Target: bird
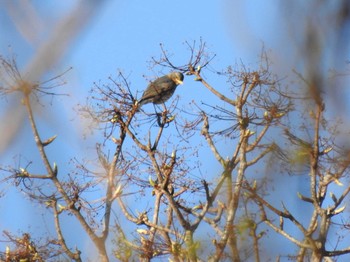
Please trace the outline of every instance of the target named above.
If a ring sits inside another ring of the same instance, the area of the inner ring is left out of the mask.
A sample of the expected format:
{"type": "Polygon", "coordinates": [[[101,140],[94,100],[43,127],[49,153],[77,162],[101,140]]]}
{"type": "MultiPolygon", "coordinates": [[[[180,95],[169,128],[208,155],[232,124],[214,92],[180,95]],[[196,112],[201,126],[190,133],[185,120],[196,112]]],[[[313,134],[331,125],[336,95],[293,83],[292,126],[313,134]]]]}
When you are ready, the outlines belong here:
{"type": "Polygon", "coordinates": [[[139,108],[144,105],[150,103],[157,104],[161,104],[167,101],[175,92],[176,88],[179,84],[183,84],[184,75],[180,72],[172,72],[159,78],[150,83],[144,92],[141,98],[138,102],[138,106],[139,108]]]}

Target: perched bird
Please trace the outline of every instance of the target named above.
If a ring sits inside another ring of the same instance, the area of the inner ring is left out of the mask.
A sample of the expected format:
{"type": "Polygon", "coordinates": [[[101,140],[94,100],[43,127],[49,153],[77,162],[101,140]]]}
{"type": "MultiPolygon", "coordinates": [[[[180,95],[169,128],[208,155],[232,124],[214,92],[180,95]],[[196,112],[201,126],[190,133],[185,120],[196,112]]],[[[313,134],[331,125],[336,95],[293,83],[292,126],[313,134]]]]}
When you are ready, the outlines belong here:
{"type": "Polygon", "coordinates": [[[161,104],[165,102],[172,96],[175,91],[176,87],[180,84],[183,84],[184,75],[182,73],[178,72],[173,72],[171,73],[166,75],[162,77],[158,78],[149,84],[138,103],[139,108],[140,107],[145,104],[150,103],[157,104],[161,104]]]}

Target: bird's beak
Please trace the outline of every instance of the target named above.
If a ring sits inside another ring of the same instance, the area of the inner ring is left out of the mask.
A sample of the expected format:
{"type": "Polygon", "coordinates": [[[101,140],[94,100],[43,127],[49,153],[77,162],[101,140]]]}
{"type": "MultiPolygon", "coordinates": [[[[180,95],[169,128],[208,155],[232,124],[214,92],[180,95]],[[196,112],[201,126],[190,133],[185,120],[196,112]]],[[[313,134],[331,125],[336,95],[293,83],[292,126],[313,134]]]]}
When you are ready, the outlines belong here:
{"type": "Polygon", "coordinates": [[[175,81],[177,85],[182,85],[183,83],[183,81],[176,79],[176,81],[175,81]]]}

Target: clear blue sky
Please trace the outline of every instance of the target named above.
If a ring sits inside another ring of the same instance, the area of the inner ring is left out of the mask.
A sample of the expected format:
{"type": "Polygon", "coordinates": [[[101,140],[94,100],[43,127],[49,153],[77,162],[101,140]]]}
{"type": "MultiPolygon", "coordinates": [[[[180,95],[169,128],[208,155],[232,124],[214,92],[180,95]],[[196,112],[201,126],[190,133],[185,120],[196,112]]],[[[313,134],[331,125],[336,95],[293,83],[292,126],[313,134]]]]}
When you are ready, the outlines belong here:
{"type": "MultiPolygon", "coordinates": [[[[48,136],[59,133],[60,152],[52,152],[51,159],[60,159],[59,165],[63,165],[70,157],[83,152],[81,132],[84,127],[83,123],[77,123],[78,119],[70,109],[77,103],[84,103],[88,91],[96,80],[105,82],[109,76],[114,76],[119,68],[129,75],[132,90],[141,92],[147,85],[147,81],[142,75],[152,78],[160,73],[156,67],[152,72],[148,67],[148,62],[152,56],[160,56],[159,44],[163,43],[166,49],[173,53],[174,60],[182,64],[187,63],[186,47],[183,42],[202,39],[207,42],[210,52],[218,54],[211,66],[218,70],[241,61],[248,65],[255,66],[263,46],[270,52],[276,71],[283,76],[289,74],[291,68],[298,65],[298,50],[292,48],[297,42],[292,30],[285,25],[279,0],[267,1],[194,0],[166,1],[162,0],[140,1],[123,1],[104,1],[78,35],[68,47],[60,60],[54,63],[50,71],[52,74],[59,73],[71,66],[74,68],[65,77],[68,83],[63,90],[71,96],[54,99],[53,105],[40,112],[40,117],[44,120],[43,131],[48,136]],[[288,66],[285,62],[286,58],[291,62],[288,66]],[[285,46],[286,42],[292,46],[285,46]]],[[[6,0],[0,3],[0,53],[6,56],[12,52],[17,55],[20,69],[26,68],[36,54],[37,49],[51,35],[57,23],[75,7],[77,1],[31,1],[28,6],[24,6],[23,13],[16,14],[15,1],[6,0]],[[23,29],[25,34],[18,33],[23,29]],[[12,22],[16,19],[16,25],[12,22]]],[[[45,219],[37,215],[37,207],[23,200],[23,195],[10,191],[5,202],[0,199],[0,231],[7,229],[14,232],[41,227],[45,219]]],[[[0,163],[21,164],[11,157],[19,152],[28,157],[34,154],[31,149],[34,144],[30,142],[31,136],[28,124],[24,122],[20,136],[0,158],[0,163]]],[[[201,98],[205,100],[208,93],[199,88],[199,84],[186,77],[184,86],[179,87],[176,92],[184,101],[201,98]]],[[[10,102],[1,99],[0,107],[8,108],[10,102]]],[[[92,153],[94,140],[88,141],[92,153]]],[[[4,249],[0,242],[0,250],[4,249]]]]}

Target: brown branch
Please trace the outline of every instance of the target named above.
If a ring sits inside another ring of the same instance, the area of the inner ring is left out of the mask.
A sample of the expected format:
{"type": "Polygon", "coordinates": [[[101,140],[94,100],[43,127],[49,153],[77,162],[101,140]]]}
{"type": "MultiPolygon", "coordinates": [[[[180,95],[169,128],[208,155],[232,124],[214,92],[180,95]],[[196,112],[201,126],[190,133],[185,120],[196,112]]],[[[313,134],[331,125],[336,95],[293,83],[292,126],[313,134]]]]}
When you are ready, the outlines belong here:
{"type": "Polygon", "coordinates": [[[248,145],[247,148],[247,152],[249,152],[253,150],[260,142],[262,138],[263,138],[270,127],[270,122],[268,122],[264,127],[262,131],[260,132],[258,136],[254,141],[254,142],[248,145]]]}
{"type": "Polygon", "coordinates": [[[55,227],[58,238],[59,243],[63,250],[70,258],[71,259],[78,262],[82,261],[80,256],[81,252],[78,250],[74,253],[70,251],[67,245],[64,237],[62,232],[59,217],[59,213],[57,209],[57,201],[52,199],[50,204],[52,208],[54,215],[55,227]]]}
{"type": "MultiPolygon", "coordinates": [[[[245,183],[243,187],[247,188],[252,195],[250,197],[255,201],[256,201],[261,208],[265,206],[270,210],[276,214],[281,217],[287,218],[288,219],[295,224],[304,235],[308,234],[306,229],[303,226],[283,205],[284,211],[282,211],[276,208],[264,199],[258,195],[254,189],[247,183],[245,183]]],[[[264,219],[267,219],[265,211],[264,211],[263,215],[264,219]]]]}
{"type": "Polygon", "coordinates": [[[209,133],[209,126],[208,117],[206,114],[202,113],[202,118],[203,116],[204,122],[201,131],[201,133],[206,139],[209,146],[215,157],[222,166],[226,165],[225,164],[225,161],[221,156],[216,147],[209,133]]]}
{"type": "Polygon", "coordinates": [[[207,82],[206,82],[200,74],[201,68],[202,67],[200,67],[196,69],[192,66],[194,65],[190,65],[189,68],[190,73],[188,74],[193,75],[196,77],[195,80],[200,82],[211,92],[217,97],[222,100],[230,104],[231,105],[236,106],[237,104],[238,103],[234,100],[230,99],[224,95],[219,92],[214,88],[207,82]]]}
{"type": "Polygon", "coordinates": [[[55,176],[55,174],[47,157],[43,144],[41,139],[35,122],[33,113],[32,108],[30,104],[30,91],[25,91],[28,93],[24,93],[23,101],[26,108],[31,126],[34,136],[34,138],[42,160],[43,160],[46,170],[51,178],[55,176]]]}
{"type": "Polygon", "coordinates": [[[224,95],[219,92],[215,89],[201,77],[199,72],[197,71],[196,70],[194,74],[197,78],[197,81],[199,81],[210,91],[216,96],[220,99],[230,104],[231,105],[236,106],[237,104],[238,103],[234,100],[230,99],[224,95]]]}
{"type": "Polygon", "coordinates": [[[319,199],[317,197],[317,179],[319,156],[319,134],[321,115],[322,111],[319,104],[318,104],[315,118],[314,131],[314,138],[312,150],[312,153],[310,161],[310,188],[311,198],[312,198],[315,209],[318,213],[321,216],[322,212],[319,199]]]}
{"type": "Polygon", "coordinates": [[[67,206],[70,206],[70,210],[75,216],[78,220],[84,229],[96,246],[103,261],[106,261],[107,255],[105,247],[101,242],[101,240],[94,232],[80,212],[80,211],[73,206],[71,206],[72,201],[61,183],[57,178],[57,174],[54,168],[52,168],[50,164],[44,148],[45,147],[43,143],[40,138],[34,118],[30,102],[30,92],[24,92],[24,96],[23,100],[27,110],[32,129],[34,136],[35,141],[38,149],[47,171],[59,193],[61,194],[67,206]]]}
{"type": "Polygon", "coordinates": [[[110,220],[112,204],[115,199],[113,192],[114,187],[115,183],[115,173],[118,162],[122,151],[122,147],[125,140],[126,134],[129,130],[129,126],[137,110],[137,106],[133,106],[135,107],[129,113],[127,121],[125,123],[121,118],[117,118],[120,124],[120,135],[118,144],[108,171],[107,182],[106,201],[105,205],[104,224],[104,228],[102,232],[101,239],[105,242],[108,236],[109,232],[110,220]]]}
{"type": "Polygon", "coordinates": [[[118,197],[117,199],[118,203],[121,208],[121,210],[126,218],[130,221],[135,224],[139,224],[139,222],[140,222],[138,218],[136,218],[129,213],[121,197],[118,197]]]}
{"type": "Polygon", "coordinates": [[[276,226],[268,220],[264,220],[264,222],[268,225],[276,232],[283,236],[289,240],[293,243],[300,247],[305,248],[313,249],[312,248],[313,246],[309,244],[301,242],[296,239],[287,233],[283,230],[276,226]]]}
{"type": "Polygon", "coordinates": [[[172,195],[165,190],[163,188],[162,192],[166,197],[169,202],[171,208],[172,208],[176,215],[179,220],[180,225],[184,228],[183,229],[187,230],[191,229],[191,224],[185,219],[180,210],[178,205],[175,200],[174,200],[172,195]]]}
{"type": "Polygon", "coordinates": [[[265,156],[272,151],[271,147],[269,147],[267,148],[261,152],[258,156],[248,162],[247,161],[247,166],[251,166],[255,164],[265,156]]]}
{"type": "Polygon", "coordinates": [[[248,88],[247,89],[248,79],[244,79],[243,81],[241,93],[239,97],[240,99],[240,103],[241,105],[245,105],[249,96],[256,86],[258,86],[259,82],[259,76],[257,72],[254,72],[254,78],[252,82],[250,83],[248,88]]]}
{"type": "MultiPolygon", "coordinates": [[[[154,225],[158,225],[159,214],[160,210],[160,202],[162,197],[162,193],[158,191],[155,198],[154,203],[153,220],[152,224],[154,225]]],[[[156,233],[157,228],[155,227],[151,227],[150,232],[151,232],[150,241],[153,245],[156,233]]]]}
{"type": "Polygon", "coordinates": [[[146,225],[152,229],[159,230],[157,231],[165,232],[174,236],[178,239],[183,240],[184,240],[184,235],[176,231],[170,229],[166,227],[162,226],[158,224],[153,223],[149,221],[145,221],[145,225],[146,225]]]}
{"type": "Polygon", "coordinates": [[[348,186],[343,192],[342,194],[334,204],[333,207],[330,208],[330,213],[332,213],[333,214],[336,209],[343,201],[348,194],[349,194],[350,190],[350,186],[348,186]]]}
{"type": "Polygon", "coordinates": [[[350,248],[346,248],[346,249],[339,250],[329,251],[324,251],[324,256],[335,257],[333,256],[338,256],[346,254],[349,254],[350,252],[350,248]]]}

